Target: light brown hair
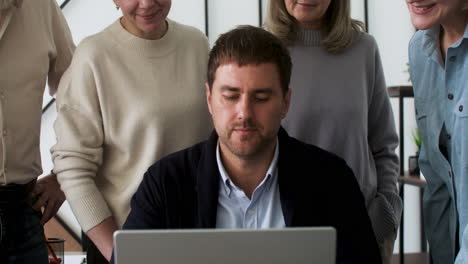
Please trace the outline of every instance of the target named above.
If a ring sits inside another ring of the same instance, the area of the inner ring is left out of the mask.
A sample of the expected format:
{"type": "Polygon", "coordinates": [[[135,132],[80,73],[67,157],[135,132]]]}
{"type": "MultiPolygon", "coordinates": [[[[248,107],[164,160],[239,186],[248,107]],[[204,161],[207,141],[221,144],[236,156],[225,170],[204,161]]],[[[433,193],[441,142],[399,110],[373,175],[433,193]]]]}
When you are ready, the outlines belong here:
{"type": "MultiPolygon", "coordinates": [[[[322,34],[322,46],[329,52],[336,53],[342,51],[351,46],[360,33],[366,30],[363,22],[352,19],[350,13],[350,0],[332,0],[324,16],[321,30],[322,34]]],[[[269,4],[266,21],[264,27],[286,43],[294,41],[297,37],[297,33],[299,30],[299,22],[292,16],[288,12],[285,5],[284,0],[269,0],[269,4]]]]}
{"type": "Polygon", "coordinates": [[[279,75],[283,96],[288,91],[290,79],[292,64],[288,50],[282,41],[269,32],[261,28],[250,26],[240,26],[230,31],[223,34],[218,38],[210,52],[209,56],[207,76],[208,84],[211,90],[215,77],[215,73],[219,66],[230,63],[236,63],[240,66],[251,65],[257,65],[265,63],[272,63],[276,65],[279,75]]]}

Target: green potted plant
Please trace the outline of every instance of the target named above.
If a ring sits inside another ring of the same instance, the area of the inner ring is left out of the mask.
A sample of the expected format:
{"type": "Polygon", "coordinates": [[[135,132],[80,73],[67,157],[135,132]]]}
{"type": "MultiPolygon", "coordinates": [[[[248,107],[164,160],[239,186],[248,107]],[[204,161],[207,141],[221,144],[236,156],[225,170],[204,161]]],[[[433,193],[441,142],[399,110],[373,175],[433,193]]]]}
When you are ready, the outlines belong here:
{"type": "Polygon", "coordinates": [[[420,173],[418,160],[419,158],[419,154],[421,149],[422,143],[422,138],[418,128],[416,128],[412,135],[413,139],[414,142],[417,147],[417,151],[415,155],[413,156],[409,156],[408,165],[409,175],[412,176],[419,176],[419,171],[420,173]]]}

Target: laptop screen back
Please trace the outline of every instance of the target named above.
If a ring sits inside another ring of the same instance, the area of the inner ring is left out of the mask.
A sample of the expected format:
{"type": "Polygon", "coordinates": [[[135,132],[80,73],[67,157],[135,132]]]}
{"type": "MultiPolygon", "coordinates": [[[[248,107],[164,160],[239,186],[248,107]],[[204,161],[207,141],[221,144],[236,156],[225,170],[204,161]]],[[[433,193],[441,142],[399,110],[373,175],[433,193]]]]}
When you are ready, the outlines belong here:
{"type": "Polygon", "coordinates": [[[235,264],[244,263],[267,264],[282,264],[286,263],[305,264],[317,263],[324,264],[334,264],[336,253],[336,230],[330,227],[322,227],[318,228],[294,228],[259,230],[235,229],[237,230],[217,229],[175,230],[124,230],[118,231],[114,234],[115,256],[115,264],[157,263],[162,264],[235,264]]]}

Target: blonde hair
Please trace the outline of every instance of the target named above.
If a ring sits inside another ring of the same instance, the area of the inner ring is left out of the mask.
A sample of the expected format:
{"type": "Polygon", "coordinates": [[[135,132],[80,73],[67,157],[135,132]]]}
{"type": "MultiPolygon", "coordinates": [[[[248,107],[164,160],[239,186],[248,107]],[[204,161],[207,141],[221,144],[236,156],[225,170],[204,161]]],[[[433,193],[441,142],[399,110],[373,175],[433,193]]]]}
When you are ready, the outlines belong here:
{"type": "MultiPolygon", "coordinates": [[[[328,52],[337,53],[342,51],[351,46],[359,34],[365,30],[364,24],[360,21],[352,19],[350,13],[350,0],[332,0],[324,16],[321,30],[322,34],[322,45],[328,52]]],[[[297,20],[292,16],[288,12],[285,5],[284,0],[269,0],[269,6],[264,27],[286,43],[294,41],[300,28],[297,20]]]]}

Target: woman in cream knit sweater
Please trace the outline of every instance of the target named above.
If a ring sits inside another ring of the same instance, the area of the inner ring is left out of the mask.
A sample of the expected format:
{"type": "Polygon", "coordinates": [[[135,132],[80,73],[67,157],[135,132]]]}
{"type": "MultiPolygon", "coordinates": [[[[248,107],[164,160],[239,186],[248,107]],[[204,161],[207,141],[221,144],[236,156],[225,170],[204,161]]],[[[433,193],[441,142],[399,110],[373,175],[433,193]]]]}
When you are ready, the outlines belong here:
{"type": "Polygon", "coordinates": [[[204,85],[209,47],[206,37],[198,30],[177,23],[166,18],[171,5],[171,0],[114,0],[117,7],[122,9],[123,16],[101,32],[82,41],[77,48],[71,65],[61,82],[57,100],[58,118],[55,124],[57,143],[52,149],[55,172],[68,201],[83,230],[95,244],[106,260],[91,248],[88,252],[88,263],[104,263],[111,258],[113,231],[121,227],[130,210],[130,200],[137,188],[146,169],[161,157],[194,144],[206,138],[212,127],[204,98],[204,85]],[[96,262],[94,252],[102,260],[96,262]]]}

